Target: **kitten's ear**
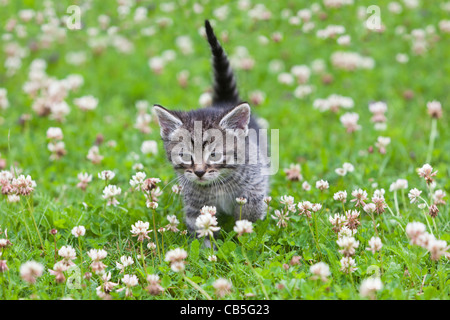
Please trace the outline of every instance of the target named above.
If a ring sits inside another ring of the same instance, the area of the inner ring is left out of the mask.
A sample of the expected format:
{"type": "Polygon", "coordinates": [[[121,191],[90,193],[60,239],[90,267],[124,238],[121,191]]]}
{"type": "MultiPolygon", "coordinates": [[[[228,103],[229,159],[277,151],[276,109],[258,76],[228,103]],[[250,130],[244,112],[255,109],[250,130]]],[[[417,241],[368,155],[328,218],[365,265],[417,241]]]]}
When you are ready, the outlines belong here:
{"type": "Polygon", "coordinates": [[[154,105],[153,108],[158,119],[158,120],[160,127],[160,134],[163,139],[168,139],[173,132],[183,124],[181,120],[176,116],[168,110],[163,107],[159,105],[154,105]]]}
{"type": "Polygon", "coordinates": [[[250,107],[247,103],[242,103],[228,112],[221,120],[219,124],[222,127],[226,129],[241,129],[247,132],[251,114],[250,107]]]}

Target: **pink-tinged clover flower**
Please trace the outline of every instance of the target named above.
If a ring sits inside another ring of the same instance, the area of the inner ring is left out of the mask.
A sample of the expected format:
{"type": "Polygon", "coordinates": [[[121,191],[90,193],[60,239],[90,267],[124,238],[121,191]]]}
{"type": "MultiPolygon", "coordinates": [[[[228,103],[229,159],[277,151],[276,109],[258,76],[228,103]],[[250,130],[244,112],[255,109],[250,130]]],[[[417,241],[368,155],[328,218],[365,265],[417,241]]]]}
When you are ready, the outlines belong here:
{"type": "Polygon", "coordinates": [[[432,166],[428,164],[424,164],[421,168],[418,169],[418,174],[419,176],[424,178],[427,184],[431,184],[434,181],[432,177],[436,175],[437,173],[437,171],[433,172],[433,168],[432,166]]]}
{"type": "Polygon", "coordinates": [[[204,237],[208,236],[212,237],[214,232],[220,231],[220,227],[217,226],[218,222],[216,217],[211,215],[212,214],[202,214],[198,216],[196,220],[195,225],[197,229],[198,237],[204,237]]]}
{"type": "Polygon", "coordinates": [[[329,267],[326,263],[322,262],[318,262],[310,267],[310,272],[314,275],[310,278],[313,280],[321,279],[324,283],[325,282],[328,280],[328,276],[332,275],[331,274],[329,267]]]}
{"type": "Polygon", "coordinates": [[[137,221],[133,226],[132,224],[132,228],[131,232],[133,235],[138,237],[137,241],[142,242],[145,240],[143,239],[150,239],[148,235],[149,232],[150,234],[149,226],[149,222],[137,221]]]}

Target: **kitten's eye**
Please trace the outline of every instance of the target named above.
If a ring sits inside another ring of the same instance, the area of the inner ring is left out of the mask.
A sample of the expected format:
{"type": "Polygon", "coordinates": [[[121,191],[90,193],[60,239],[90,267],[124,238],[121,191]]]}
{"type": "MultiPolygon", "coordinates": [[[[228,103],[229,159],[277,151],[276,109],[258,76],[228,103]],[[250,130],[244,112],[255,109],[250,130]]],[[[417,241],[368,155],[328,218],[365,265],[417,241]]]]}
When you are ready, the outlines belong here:
{"type": "Polygon", "coordinates": [[[176,164],[191,164],[192,160],[192,155],[189,151],[185,151],[185,149],[183,148],[176,153],[172,155],[172,162],[176,164]]]}
{"type": "Polygon", "coordinates": [[[223,158],[223,154],[220,152],[212,151],[209,156],[208,159],[207,163],[213,164],[222,162],[223,158]]]}

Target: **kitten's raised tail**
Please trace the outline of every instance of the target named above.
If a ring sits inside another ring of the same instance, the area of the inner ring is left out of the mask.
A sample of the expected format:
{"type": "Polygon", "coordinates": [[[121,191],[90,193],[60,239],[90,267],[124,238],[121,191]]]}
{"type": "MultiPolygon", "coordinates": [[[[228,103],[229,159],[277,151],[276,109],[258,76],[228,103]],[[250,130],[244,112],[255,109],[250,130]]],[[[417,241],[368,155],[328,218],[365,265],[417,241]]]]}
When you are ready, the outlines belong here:
{"type": "Polygon", "coordinates": [[[231,104],[236,105],[241,102],[232,68],[226,54],[216,37],[209,21],[205,19],[205,26],[207,38],[210,45],[213,57],[214,79],[213,105],[218,107],[231,104]]]}

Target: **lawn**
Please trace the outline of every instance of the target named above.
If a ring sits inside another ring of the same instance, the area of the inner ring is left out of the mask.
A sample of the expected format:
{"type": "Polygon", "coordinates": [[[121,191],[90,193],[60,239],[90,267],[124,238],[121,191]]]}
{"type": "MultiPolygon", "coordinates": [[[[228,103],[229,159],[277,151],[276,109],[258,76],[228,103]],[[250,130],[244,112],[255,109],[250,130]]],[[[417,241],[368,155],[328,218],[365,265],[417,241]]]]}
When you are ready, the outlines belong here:
{"type": "Polygon", "coordinates": [[[0,0],[0,238],[0,299],[162,299],[166,300],[195,299],[448,299],[450,289],[449,266],[450,133],[448,129],[450,97],[450,1],[401,0],[375,1],[332,0],[308,1],[182,1],[164,2],[143,0],[93,1],[30,1],[0,0]],[[211,102],[212,78],[210,49],[204,37],[204,20],[209,18],[232,63],[243,102],[248,101],[260,124],[278,134],[279,171],[270,177],[269,207],[266,218],[244,229],[229,218],[209,208],[210,219],[217,217],[220,234],[212,248],[204,246],[204,237],[186,234],[182,197],[172,165],[167,161],[153,105],[158,104],[170,109],[190,110],[207,106],[211,102]]]}

